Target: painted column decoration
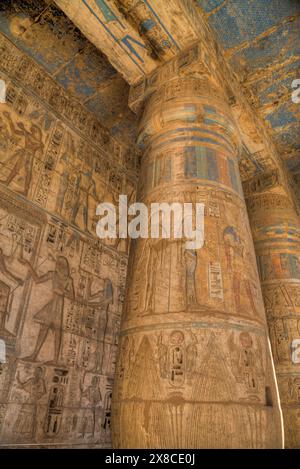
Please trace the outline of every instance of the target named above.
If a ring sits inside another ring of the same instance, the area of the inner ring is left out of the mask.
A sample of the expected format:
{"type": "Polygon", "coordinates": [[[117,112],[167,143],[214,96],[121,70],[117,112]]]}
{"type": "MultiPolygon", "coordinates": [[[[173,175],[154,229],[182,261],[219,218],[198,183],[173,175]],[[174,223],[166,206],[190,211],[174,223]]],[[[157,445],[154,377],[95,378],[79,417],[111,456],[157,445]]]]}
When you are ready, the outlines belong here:
{"type": "Polygon", "coordinates": [[[273,351],[284,420],[285,434],[285,444],[287,448],[299,448],[300,444],[300,226],[299,219],[289,199],[283,192],[283,188],[277,187],[274,194],[271,190],[258,194],[251,193],[248,199],[248,207],[260,273],[263,293],[273,351]]]}
{"type": "Polygon", "coordinates": [[[185,239],[138,239],[131,250],[126,297],[113,397],[112,416],[113,448],[280,448],[282,444],[281,425],[278,398],[271,358],[265,314],[248,218],[240,181],[237,159],[239,140],[223,90],[214,81],[204,64],[199,61],[199,49],[195,49],[169,63],[147,81],[132,89],[131,100],[138,103],[145,97],[145,108],[140,126],[139,144],[143,151],[138,201],[149,205],[154,202],[205,203],[205,243],[201,250],[185,250],[185,239]],[[190,64],[196,62],[196,69],[190,64]],[[184,75],[188,68],[189,76],[184,75]]]}

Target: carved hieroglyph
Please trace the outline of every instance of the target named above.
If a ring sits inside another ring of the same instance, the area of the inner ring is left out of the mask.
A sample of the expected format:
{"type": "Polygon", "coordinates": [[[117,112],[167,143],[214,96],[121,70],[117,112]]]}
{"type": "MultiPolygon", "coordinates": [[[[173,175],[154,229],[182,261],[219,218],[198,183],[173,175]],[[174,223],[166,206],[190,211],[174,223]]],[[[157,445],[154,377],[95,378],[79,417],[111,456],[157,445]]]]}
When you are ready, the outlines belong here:
{"type": "Polygon", "coordinates": [[[285,443],[287,448],[299,448],[300,442],[300,306],[300,222],[291,202],[281,187],[276,193],[268,190],[260,194],[256,193],[249,194],[247,202],[257,256],[264,299],[270,333],[284,420],[285,436],[285,443]]]}
{"type": "Polygon", "coordinates": [[[184,239],[140,239],[134,243],[130,256],[127,294],[121,334],[113,397],[113,446],[119,448],[281,448],[281,425],[278,399],[267,336],[265,314],[246,209],[242,193],[237,160],[238,141],[230,112],[225,102],[224,94],[205,73],[184,77],[172,65],[165,71],[163,80],[152,79],[153,93],[148,99],[140,126],[139,144],[143,151],[138,199],[148,205],[152,202],[203,202],[205,206],[205,243],[203,249],[186,251],[184,239]]]}
{"type": "Polygon", "coordinates": [[[105,244],[95,237],[96,207],[99,202],[115,200],[120,193],[132,193],[135,186],[135,170],[126,157],[126,149],[113,140],[94,118],[60,88],[35,64],[0,35],[1,64],[0,76],[7,84],[7,103],[1,104],[0,129],[0,339],[5,342],[6,363],[0,363],[0,445],[80,446],[110,446],[110,419],[112,386],[121,312],[124,296],[127,262],[127,246],[125,242],[105,244]]]}

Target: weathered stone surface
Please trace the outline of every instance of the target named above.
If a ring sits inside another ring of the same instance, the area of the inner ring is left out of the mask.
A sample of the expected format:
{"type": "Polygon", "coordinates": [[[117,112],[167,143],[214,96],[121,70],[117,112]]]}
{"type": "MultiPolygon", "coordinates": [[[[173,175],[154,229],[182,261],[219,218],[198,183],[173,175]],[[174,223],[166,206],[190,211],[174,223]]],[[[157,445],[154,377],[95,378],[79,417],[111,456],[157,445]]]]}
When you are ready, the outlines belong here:
{"type": "Polygon", "coordinates": [[[298,35],[299,3],[271,1],[141,0],[27,0],[20,2],[8,0],[0,4],[0,77],[7,85],[6,104],[0,104],[0,339],[5,341],[8,363],[0,365],[0,444],[9,445],[89,447],[110,445],[110,411],[119,326],[124,298],[129,243],[125,239],[102,243],[95,238],[96,206],[101,200],[116,203],[120,192],[134,200],[136,182],[139,175],[139,202],[203,202],[205,206],[205,243],[202,249],[187,252],[183,240],[141,240],[133,242],[114,396],[114,443],[116,447],[219,447],[264,448],[281,446],[281,420],[264,313],[264,299],[283,412],[286,447],[300,446],[299,355],[300,228],[299,213],[299,106],[291,100],[291,85],[299,60],[298,35]],[[142,155],[142,169],[138,176],[137,149],[127,145],[135,139],[141,111],[138,148],[142,155]],[[255,245],[261,283],[258,279],[252,237],[255,245]],[[249,227],[243,191],[251,221],[249,227]],[[287,160],[290,174],[281,161],[287,160]]]}

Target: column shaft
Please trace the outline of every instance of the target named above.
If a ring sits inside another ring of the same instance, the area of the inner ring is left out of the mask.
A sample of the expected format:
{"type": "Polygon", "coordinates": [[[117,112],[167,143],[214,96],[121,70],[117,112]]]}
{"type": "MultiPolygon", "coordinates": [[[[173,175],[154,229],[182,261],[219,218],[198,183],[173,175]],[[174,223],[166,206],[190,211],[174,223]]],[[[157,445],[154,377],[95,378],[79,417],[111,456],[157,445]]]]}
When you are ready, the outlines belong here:
{"type": "Polygon", "coordinates": [[[283,192],[283,188],[278,188],[276,192],[265,192],[248,198],[248,207],[261,279],[262,287],[270,334],[284,420],[285,434],[285,444],[287,448],[300,448],[300,442],[300,222],[291,202],[283,192]]]}
{"type": "Polygon", "coordinates": [[[187,250],[183,239],[138,239],[131,250],[126,303],[123,321],[113,400],[113,445],[117,448],[275,448],[281,447],[281,425],[277,394],[266,330],[265,315],[249,224],[238,171],[236,130],[222,91],[214,85],[208,77],[173,77],[159,86],[147,102],[141,123],[139,142],[144,147],[138,200],[148,205],[154,202],[205,203],[205,243],[203,249],[187,250]]]}

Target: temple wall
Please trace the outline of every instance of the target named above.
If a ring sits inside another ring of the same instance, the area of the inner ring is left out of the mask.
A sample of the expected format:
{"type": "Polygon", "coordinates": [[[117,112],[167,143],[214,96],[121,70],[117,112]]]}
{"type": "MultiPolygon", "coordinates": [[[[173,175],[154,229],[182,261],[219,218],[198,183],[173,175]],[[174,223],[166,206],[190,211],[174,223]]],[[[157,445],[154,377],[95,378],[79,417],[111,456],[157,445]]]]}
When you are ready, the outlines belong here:
{"type": "Polygon", "coordinates": [[[95,237],[96,207],[100,201],[116,201],[120,192],[134,197],[136,171],[134,157],[108,133],[80,103],[70,96],[38,66],[8,41],[4,36],[0,36],[0,77],[7,85],[6,104],[0,104],[0,331],[1,345],[6,347],[6,363],[0,363],[0,441],[2,445],[69,446],[94,446],[105,447],[110,445],[110,404],[119,327],[127,265],[128,246],[124,241],[105,244],[95,237]]]}

